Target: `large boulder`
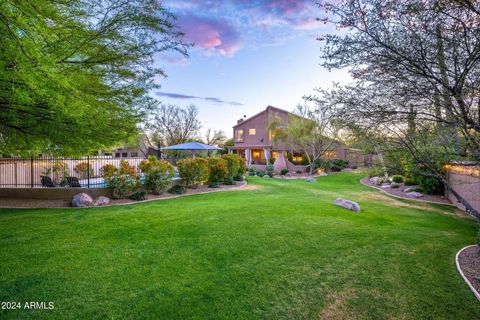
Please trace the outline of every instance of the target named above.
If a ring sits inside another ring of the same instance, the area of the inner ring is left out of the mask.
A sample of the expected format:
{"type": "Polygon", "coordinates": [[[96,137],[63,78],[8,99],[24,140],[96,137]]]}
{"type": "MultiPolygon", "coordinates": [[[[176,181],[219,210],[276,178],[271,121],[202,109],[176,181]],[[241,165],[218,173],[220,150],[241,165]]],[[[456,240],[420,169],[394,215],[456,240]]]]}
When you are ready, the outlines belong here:
{"type": "Polygon", "coordinates": [[[313,182],[311,183],[316,182],[318,181],[314,178],[310,177],[311,178],[306,179],[306,182],[313,182]]]}
{"type": "Polygon", "coordinates": [[[351,211],[358,212],[362,211],[359,204],[353,201],[348,200],[341,198],[337,198],[334,203],[336,204],[334,205],[340,206],[351,211]]]}
{"type": "Polygon", "coordinates": [[[415,198],[420,198],[424,196],[425,195],[419,192],[414,191],[413,192],[409,192],[406,194],[410,197],[415,198]]]}
{"type": "Polygon", "coordinates": [[[93,205],[96,206],[101,206],[108,205],[110,202],[111,201],[110,198],[103,196],[99,196],[93,201],[93,205]]]}
{"type": "Polygon", "coordinates": [[[84,193],[82,193],[75,195],[72,199],[72,207],[87,207],[92,205],[93,201],[93,200],[88,194],[84,193]]]}

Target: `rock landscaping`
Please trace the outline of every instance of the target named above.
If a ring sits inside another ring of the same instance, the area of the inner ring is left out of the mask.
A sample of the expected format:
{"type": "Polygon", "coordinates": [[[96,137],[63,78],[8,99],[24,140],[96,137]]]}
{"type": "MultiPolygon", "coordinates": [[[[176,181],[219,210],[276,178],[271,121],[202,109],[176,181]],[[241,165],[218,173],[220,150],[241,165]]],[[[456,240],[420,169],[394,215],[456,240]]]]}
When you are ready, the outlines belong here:
{"type": "Polygon", "coordinates": [[[477,244],[466,248],[461,251],[458,255],[458,263],[459,267],[470,284],[477,293],[477,298],[480,297],[480,248],[477,244]]]}
{"type": "Polygon", "coordinates": [[[72,199],[72,207],[87,207],[92,205],[93,201],[93,199],[88,194],[84,193],[82,193],[75,195],[72,199]]]}
{"type": "Polygon", "coordinates": [[[444,204],[451,204],[451,202],[446,198],[440,195],[432,195],[424,194],[417,191],[419,186],[407,186],[403,183],[384,183],[385,177],[373,177],[371,178],[365,178],[361,180],[361,183],[367,186],[382,190],[384,192],[391,195],[407,199],[416,200],[420,200],[439,203],[444,204]],[[381,181],[380,186],[378,183],[381,181]]]}
{"type": "Polygon", "coordinates": [[[348,210],[356,212],[360,212],[361,210],[361,208],[359,204],[353,201],[344,199],[342,198],[337,198],[334,203],[335,205],[340,206],[348,210]]]}

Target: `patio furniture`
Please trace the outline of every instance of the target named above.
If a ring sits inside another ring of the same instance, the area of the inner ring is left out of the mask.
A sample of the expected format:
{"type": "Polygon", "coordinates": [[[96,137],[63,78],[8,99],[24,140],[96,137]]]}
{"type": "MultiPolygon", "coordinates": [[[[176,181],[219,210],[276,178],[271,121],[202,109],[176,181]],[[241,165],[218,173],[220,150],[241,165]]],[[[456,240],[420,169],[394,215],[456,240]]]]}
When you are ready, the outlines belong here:
{"type": "Polygon", "coordinates": [[[47,187],[52,188],[50,187],[55,187],[55,185],[52,180],[49,176],[41,176],[41,183],[42,187],[47,187]]]}
{"type": "Polygon", "coordinates": [[[67,183],[68,186],[74,188],[79,188],[81,187],[79,179],[77,177],[69,176],[71,177],[66,177],[67,183]]]}

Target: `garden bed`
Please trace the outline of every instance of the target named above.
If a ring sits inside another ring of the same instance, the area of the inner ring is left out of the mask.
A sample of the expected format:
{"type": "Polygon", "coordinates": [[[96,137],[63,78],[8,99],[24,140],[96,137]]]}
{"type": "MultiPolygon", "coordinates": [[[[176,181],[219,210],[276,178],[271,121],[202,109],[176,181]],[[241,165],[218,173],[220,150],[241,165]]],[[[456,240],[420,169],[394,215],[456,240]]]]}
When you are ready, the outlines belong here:
{"type": "MultiPolygon", "coordinates": [[[[246,181],[238,182],[236,185],[221,185],[217,188],[210,188],[205,185],[198,186],[196,189],[192,188],[186,188],[186,192],[182,194],[172,194],[165,192],[159,195],[147,194],[145,200],[141,201],[134,201],[130,199],[112,199],[108,206],[125,204],[138,203],[160,199],[176,198],[181,196],[214,192],[239,189],[243,187],[247,184],[246,181]]],[[[66,200],[56,199],[57,200],[34,199],[4,198],[0,198],[0,208],[62,208],[71,207],[71,202],[66,200]]],[[[78,193],[79,193],[83,190],[77,189],[78,193]]]]}
{"type": "Polygon", "coordinates": [[[457,255],[457,267],[459,271],[479,301],[480,299],[480,248],[477,244],[463,248],[457,255]]]}
{"type": "Polygon", "coordinates": [[[361,180],[361,183],[367,186],[375,188],[384,192],[390,195],[401,198],[412,200],[424,201],[429,202],[452,205],[452,204],[446,197],[439,195],[431,195],[425,194],[420,198],[412,197],[402,190],[408,187],[415,187],[413,186],[405,186],[404,183],[399,183],[399,188],[382,188],[369,180],[369,178],[365,178],[361,180]]]}

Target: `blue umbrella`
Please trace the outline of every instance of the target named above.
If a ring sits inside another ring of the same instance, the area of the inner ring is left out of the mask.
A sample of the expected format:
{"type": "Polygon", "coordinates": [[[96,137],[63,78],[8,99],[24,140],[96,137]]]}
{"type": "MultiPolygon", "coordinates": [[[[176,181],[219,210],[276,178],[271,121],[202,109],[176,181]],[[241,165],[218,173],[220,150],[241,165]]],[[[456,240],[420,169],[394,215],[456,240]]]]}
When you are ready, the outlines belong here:
{"type": "Polygon", "coordinates": [[[198,150],[223,150],[222,148],[218,148],[218,147],[205,144],[197,142],[186,142],[188,143],[184,143],[160,148],[160,150],[184,150],[188,151],[189,150],[193,151],[198,150]]]}

